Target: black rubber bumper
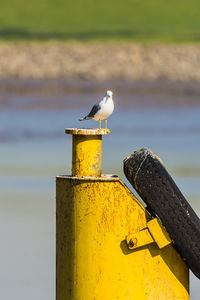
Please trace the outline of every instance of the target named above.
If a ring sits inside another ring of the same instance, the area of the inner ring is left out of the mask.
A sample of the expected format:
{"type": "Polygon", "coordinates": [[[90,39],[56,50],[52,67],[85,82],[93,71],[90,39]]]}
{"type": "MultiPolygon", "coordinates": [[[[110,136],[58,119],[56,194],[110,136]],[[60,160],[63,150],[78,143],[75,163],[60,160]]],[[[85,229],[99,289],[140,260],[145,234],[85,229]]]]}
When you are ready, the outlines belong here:
{"type": "Polygon", "coordinates": [[[200,278],[200,220],[180,191],[175,183],[163,165],[159,157],[151,151],[147,149],[142,149],[135,152],[124,160],[124,172],[127,178],[146,204],[152,213],[158,217],[166,228],[173,242],[175,247],[187,264],[188,266],[197,277],[200,278]]]}

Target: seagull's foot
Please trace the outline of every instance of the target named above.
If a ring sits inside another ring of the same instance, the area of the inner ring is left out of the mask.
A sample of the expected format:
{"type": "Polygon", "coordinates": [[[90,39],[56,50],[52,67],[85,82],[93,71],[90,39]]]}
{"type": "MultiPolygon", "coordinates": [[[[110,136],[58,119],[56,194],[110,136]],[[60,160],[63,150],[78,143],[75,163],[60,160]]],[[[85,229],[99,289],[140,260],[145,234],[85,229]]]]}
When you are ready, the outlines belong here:
{"type": "Polygon", "coordinates": [[[99,130],[101,130],[101,120],[99,120],[99,130]]]}
{"type": "Polygon", "coordinates": [[[105,131],[108,133],[110,133],[110,131],[107,127],[107,119],[105,119],[105,131]]]}
{"type": "Polygon", "coordinates": [[[110,130],[106,127],[104,130],[108,133],[110,133],[110,130]]]}
{"type": "Polygon", "coordinates": [[[109,129],[107,127],[107,119],[105,119],[105,130],[109,129]]]}

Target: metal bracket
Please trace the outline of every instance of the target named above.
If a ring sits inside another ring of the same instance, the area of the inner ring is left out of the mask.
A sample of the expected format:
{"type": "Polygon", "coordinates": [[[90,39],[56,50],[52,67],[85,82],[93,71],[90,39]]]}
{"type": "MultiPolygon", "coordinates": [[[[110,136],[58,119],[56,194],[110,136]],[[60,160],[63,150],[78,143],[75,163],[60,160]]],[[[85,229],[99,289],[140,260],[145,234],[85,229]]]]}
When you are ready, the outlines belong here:
{"type": "Polygon", "coordinates": [[[156,243],[160,249],[172,243],[172,241],[169,236],[166,229],[162,224],[159,219],[155,218],[147,222],[147,227],[133,234],[131,234],[126,237],[126,241],[128,245],[129,249],[135,249],[152,243],[156,243]]]}

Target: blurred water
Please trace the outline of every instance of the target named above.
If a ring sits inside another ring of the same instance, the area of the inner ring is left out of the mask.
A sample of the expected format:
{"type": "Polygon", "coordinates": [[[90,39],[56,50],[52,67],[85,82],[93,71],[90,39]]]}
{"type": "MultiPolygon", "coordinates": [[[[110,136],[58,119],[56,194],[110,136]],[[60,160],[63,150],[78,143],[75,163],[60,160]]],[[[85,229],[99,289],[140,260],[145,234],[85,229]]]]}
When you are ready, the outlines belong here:
{"type": "MultiPolygon", "coordinates": [[[[0,228],[1,250],[0,263],[1,267],[0,276],[0,298],[6,300],[14,299],[27,300],[55,300],[55,175],[71,173],[71,137],[64,134],[64,128],[69,127],[97,127],[96,121],[78,122],[79,118],[88,112],[88,107],[84,109],[58,110],[19,110],[5,109],[0,112],[0,143],[1,147],[0,166],[0,228]]],[[[123,159],[134,151],[143,147],[147,147],[156,152],[162,159],[178,185],[196,212],[200,215],[200,161],[199,157],[200,151],[200,108],[154,108],[135,108],[127,110],[116,110],[108,121],[108,125],[111,130],[111,135],[103,138],[103,173],[116,173],[128,184],[123,174],[122,167],[123,159]]],[[[192,274],[191,287],[191,300],[199,299],[200,288],[198,280],[192,274]]],[[[79,100],[74,98],[73,101],[79,100]]]]}

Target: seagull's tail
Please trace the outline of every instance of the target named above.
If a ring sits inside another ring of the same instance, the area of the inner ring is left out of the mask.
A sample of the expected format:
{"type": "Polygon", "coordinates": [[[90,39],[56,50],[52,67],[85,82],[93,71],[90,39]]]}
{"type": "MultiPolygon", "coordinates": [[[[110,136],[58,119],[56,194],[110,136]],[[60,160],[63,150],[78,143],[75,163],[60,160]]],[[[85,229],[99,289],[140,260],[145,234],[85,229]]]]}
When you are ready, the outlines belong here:
{"type": "Polygon", "coordinates": [[[83,118],[79,119],[79,121],[87,120],[92,119],[90,117],[86,116],[83,118]]]}

